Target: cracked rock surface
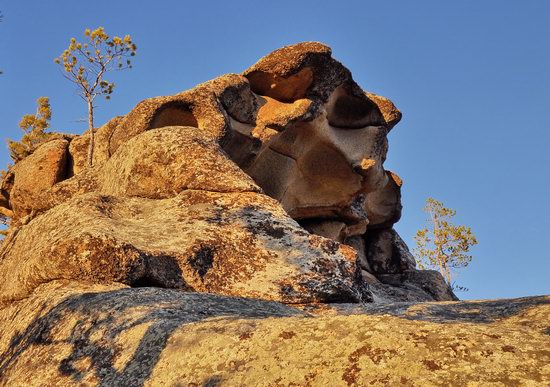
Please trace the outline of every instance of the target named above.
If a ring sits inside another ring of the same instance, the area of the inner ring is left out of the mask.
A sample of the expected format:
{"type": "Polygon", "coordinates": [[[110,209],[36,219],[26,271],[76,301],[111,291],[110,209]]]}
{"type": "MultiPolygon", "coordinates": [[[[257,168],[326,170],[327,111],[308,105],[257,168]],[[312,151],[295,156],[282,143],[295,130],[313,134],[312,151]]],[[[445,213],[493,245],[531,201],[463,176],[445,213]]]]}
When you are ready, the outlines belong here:
{"type": "Polygon", "coordinates": [[[277,49],[240,74],[227,74],[175,95],[145,99],[125,116],[116,117],[95,131],[94,167],[85,166],[89,135],[57,135],[6,172],[0,185],[1,213],[14,215],[0,251],[0,385],[365,385],[445,385],[472,381],[486,385],[542,385],[549,383],[549,297],[460,303],[438,272],[417,270],[414,258],[393,227],[401,215],[401,177],[383,168],[388,150],[388,135],[402,115],[389,99],[361,90],[346,67],[332,57],[331,49],[321,43],[307,42],[277,49]]]}
{"type": "Polygon", "coordinates": [[[506,386],[540,386],[550,384],[550,296],[519,299],[465,302],[370,304],[317,304],[319,308],[300,310],[280,303],[158,288],[130,288],[123,285],[94,285],[63,281],[53,281],[39,287],[30,297],[10,304],[0,311],[0,385],[54,385],[152,386],[161,385],[278,386],[285,385],[322,386],[400,385],[411,386],[475,385],[506,386]]]}

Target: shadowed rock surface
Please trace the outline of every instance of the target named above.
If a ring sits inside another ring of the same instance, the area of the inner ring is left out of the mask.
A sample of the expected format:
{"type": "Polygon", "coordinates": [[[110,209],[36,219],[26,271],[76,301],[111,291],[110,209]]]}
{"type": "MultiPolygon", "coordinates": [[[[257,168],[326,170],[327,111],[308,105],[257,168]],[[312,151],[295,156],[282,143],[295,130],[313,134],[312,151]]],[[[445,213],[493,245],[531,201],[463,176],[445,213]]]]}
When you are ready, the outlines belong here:
{"type": "Polygon", "coordinates": [[[306,312],[273,302],[155,288],[129,288],[119,285],[93,285],[55,281],[39,287],[32,296],[11,304],[0,311],[0,385],[99,385],[103,386],[210,385],[263,385],[267,386],[290,385],[318,386],[401,385],[410,386],[475,384],[501,386],[524,385],[547,385],[550,381],[550,296],[507,300],[380,305],[328,304],[306,312]]]}
{"type": "Polygon", "coordinates": [[[330,47],[309,41],[276,50],[241,74],[227,74],[175,95],[144,100],[125,116],[117,117],[95,130],[94,168],[86,167],[88,136],[57,135],[6,172],[0,185],[0,211],[13,217],[0,251],[0,385],[205,385],[439,385],[476,383],[492,385],[541,385],[549,382],[549,297],[459,303],[439,272],[417,270],[414,258],[393,227],[401,215],[401,178],[383,166],[388,150],[387,135],[402,117],[390,100],[362,90],[345,67],[331,56],[330,47]]]}

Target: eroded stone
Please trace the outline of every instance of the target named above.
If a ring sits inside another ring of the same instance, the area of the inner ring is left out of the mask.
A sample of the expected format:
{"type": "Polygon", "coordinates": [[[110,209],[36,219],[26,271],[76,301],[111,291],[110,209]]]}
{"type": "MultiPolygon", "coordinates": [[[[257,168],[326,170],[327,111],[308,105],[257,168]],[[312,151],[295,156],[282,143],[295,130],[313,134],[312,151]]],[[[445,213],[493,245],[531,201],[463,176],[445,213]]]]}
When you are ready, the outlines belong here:
{"type": "MultiPolygon", "coordinates": [[[[366,272],[364,283],[377,285],[372,289],[378,300],[399,300],[420,299],[438,299],[453,293],[438,291],[442,279],[426,275],[420,282],[413,279],[414,261],[407,248],[391,228],[401,215],[401,178],[383,167],[388,148],[387,134],[401,118],[399,110],[386,98],[361,90],[345,67],[331,56],[330,48],[317,42],[306,42],[279,49],[263,58],[242,74],[228,74],[172,96],[150,98],[141,102],[126,116],[117,117],[95,131],[94,168],[86,167],[88,134],[67,137],[48,170],[57,171],[34,185],[33,176],[43,176],[32,168],[15,176],[15,184],[2,184],[0,203],[5,212],[14,211],[15,219],[3,255],[24,235],[34,232],[33,240],[40,244],[39,230],[24,225],[38,215],[46,218],[59,207],[86,197],[104,198],[117,203],[133,197],[156,200],[180,197],[190,190],[211,194],[265,193],[280,203],[284,212],[303,226],[292,225],[292,232],[298,235],[285,248],[302,252],[302,247],[291,244],[310,233],[319,235],[314,249],[345,250],[338,242],[350,243],[344,281],[361,279],[360,268],[366,272]],[[376,279],[378,275],[395,275],[381,282],[376,279]],[[34,191],[28,194],[21,188],[26,184],[34,191]],[[429,285],[429,278],[434,281],[432,290],[429,285]]],[[[167,274],[171,266],[158,257],[165,256],[164,246],[153,252],[134,245],[135,234],[143,245],[154,245],[155,232],[142,222],[133,222],[134,233],[118,235],[118,225],[106,213],[82,215],[80,209],[73,207],[74,217],[88,219],[89,223],[106,222],[104,230],[68,239],[62,249],[69,260],[93,249],[93,255],[118,254],[121,246],[119,263],[111,268],[91,265],[83,273],[85,282],[101,277],[103,282],[120,281],[133,284],[145,281],[160,286],[202,290],[225,289],[225,277],[219,276],[203,289],[190,279],[167,274]]],[[[212,246],[199,244],[184,253],[192,257],[184,266],[190,273],[193,269],[200,280],[209,276],[217,254],[212,246]]],[[[293,285],[285,287],[290,299],[335,300],[332,288],[319,285],[304,288],[304,295],[293,285]],[[317,291],[325,296],[310,296],[317,291]]],[[[263,274],[261,253],[245,271],[250,276],[263,274]]],[[[274,213],[261,202],[255,207],[268,226],[274,213]]],[[[201,220],[186,213],[173,224],[200,224],[201,220]]],[[[20,281],[26,283],[25,275],[30,275],[29,289],[36,285],[40,274],[22,271],[20,281]]],[[[53,143],[43,146],[33,155],[35,159],[48,152],[53,143]]],[[[152,215],[156,205],[162,213],[162,201],[145,204],[152,215]]],[[[317,262],[318,256],[307,253],[303,259],[317,262]]],[[[295,270],[294,264],[283,260],[289,271],[295,270]]],[[[320,282],[324,271],[319,271],[315,280],[320,282]]],[[[21,161],[15,169],[24,169],[25,163],[21,161]]],[[[243,195],[255,202],[258,196],[243,195]]],[[[224,207],[215,217],[224,217],[224,207]]]]}
{"type": "Polygon", "coordinates": [[[5,247],[0,260],[0,300],[7,301],[20,299],[27,296],[42,283],[62,278],[69,280],[108,284],[114,282],[135,286],[157,286],[281,301],[288,303],[325,302],[355,302],[369,299],[370,293],[363,287],[355,264],[356,254],[352,248],[306,232],[286,214],[276,201],[258,193],[223,193],[187,190],[172,199],[159,200],[139,198],[126,199],[96,194],[81,195],[60,205],[37,217],[21,228],[9,245],[5,247]]]}

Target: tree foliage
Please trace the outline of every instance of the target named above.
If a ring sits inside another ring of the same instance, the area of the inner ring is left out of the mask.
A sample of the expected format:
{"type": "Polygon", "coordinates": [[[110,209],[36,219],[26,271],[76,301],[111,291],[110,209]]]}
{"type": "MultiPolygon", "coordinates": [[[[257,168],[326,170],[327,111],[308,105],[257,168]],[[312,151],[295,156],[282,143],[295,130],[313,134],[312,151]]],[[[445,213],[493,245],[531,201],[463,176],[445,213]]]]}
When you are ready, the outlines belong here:
{"type": "Polygon", "coordinates": [[[24,132],[21,141],[8,140],[8,146],[10,151],[10,155],[14,162],[18,162],[34,152],[34,151],[38,146],[49,138],[53,134],[45,132],[50,127],[51,113],[51,109],[48,97],[41,97],[37,99],[37,109],[35,114],[30,114],[24,115],[19,124],[20,129],[24,132]]]}
{"type": "Polygon", "coordinates": [[[456,211],[452,209],[444,207],[443,203],[432,198],[428,198],[424,210],[429,215],[428,222],[428,226],[422,229],[418,230],[414,238],[417,246],[414,250],[418,265],[422,269],[434,269],[439,271],[443,276],[446,282],[455,290],[468,290],[453,283],[454,270],[468,266],[472,259],[470,253],[470,248],[478,243],[476,238],[472,232],[470,227],[452,224],[452,218],[456,215],[456,211]]]}
{"type": "Polygon", "coordinates": [[[117,36],[110,37],[102,26],[92,31],[87,28],[84,33],[85,37],[84,42],[78,42],[75,38],[71,38],[68,48],[54,61],[63,67],[64,77],[74,83],[78,87],[80,97],[86,101],[88,109],[88,125],[90,140],[88,151],[88,164],[91,168],[93,162],[94,140],[94,116],[95,100],[99,95],[109,99],[115,87],[115,83],[105,80],[106,74],[111,71],[132,68],[130,57],[135,55],[137,48],[128,34],[122,38],[117,36]]]}
{"type": "Polygon", "coordinates": [[[3,214],[0,214],[0,240],[7,235],[8,231],[9,224],[10,218],[3,214]]]}

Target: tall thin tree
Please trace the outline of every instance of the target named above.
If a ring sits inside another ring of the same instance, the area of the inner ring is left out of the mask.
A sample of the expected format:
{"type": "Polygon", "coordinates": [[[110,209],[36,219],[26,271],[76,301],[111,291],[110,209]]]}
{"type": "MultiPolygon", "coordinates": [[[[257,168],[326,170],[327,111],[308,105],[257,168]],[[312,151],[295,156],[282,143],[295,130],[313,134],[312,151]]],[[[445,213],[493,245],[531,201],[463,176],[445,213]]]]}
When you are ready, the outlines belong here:
{"type": "Polygon", "coordinates": [[[65,78],[77,85],[80,97],[86,101],[88,113],[89,147],[88,145],[87,163],[89,167],[93,167],[94,139],[94,115],[95,101],[98,96],[103,96],[109,100],[116,84],[103,79],[109,71],[127,69],[132,67],[130,57],[135,55],[137,48],[128,34],[122,38],[117,36],[110,37],[102,26],[92,31],[87,28],[84,33],[86,39],[83,43],[77,42],[76,38],[71,38],[69,47],[54,61],[63,67],[65,78]]]}

